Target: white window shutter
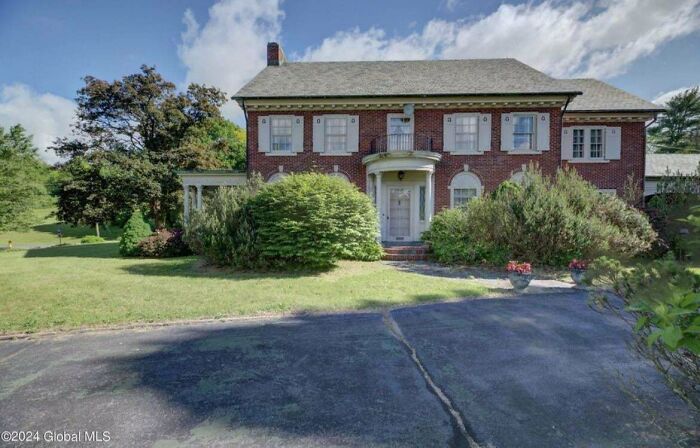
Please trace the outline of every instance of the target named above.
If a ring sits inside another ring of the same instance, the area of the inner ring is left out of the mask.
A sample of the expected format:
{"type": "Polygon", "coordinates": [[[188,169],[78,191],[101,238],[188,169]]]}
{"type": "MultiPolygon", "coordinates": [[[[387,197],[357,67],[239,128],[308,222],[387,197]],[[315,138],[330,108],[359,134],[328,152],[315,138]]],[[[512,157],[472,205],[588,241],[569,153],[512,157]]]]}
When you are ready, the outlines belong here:
{"type": "Polygon", "coordinates": [[[605,158],[609,160],[619,160],[621,157],[621,127],[607,127],[605,130],[605,158]]]}
{"type": "Polygon", "coordinates": [[[347,152],[359,152],[359,115],[348,115],[347,118],[347,152]]]}
{"type": "Polygon", "coordinates": [[[571,160],[573,157],[573,128],[568,127],[564,127],[562,130],[561,155],[561,160],[571,160]]]}
{"type": "Polygon", "coordinates": [[[478,114],[478,149],[481,151],[490,151],[491,147],[491,114],[478,114]]]}
{"type": "Polygon", "coordinates": [[[270,152],[270,116],[258,116],[258,152],[270,152]]]}
{"type": "Polygon", "coordinates": [[[507,113],[501,113],[501,151],[509,151],[513,150],[513,114],[507,113]]]}
{"type": "Polygon", "coordinates": [[[304,116],[292,116],[292,151],[298,153],[303,152],[304,148],[304,116]]]}
{"type": "Polygon", "coordinates": [[[443,151],[448,152],[453,152],[455,149],[455,129],[454,122],[455,122],[453,114],[445,114],[443,117],[443,151]]]}
{"type": "Polygon", "coordinates": [[[537,113],[537,149],[540,151],[548,151],[550,148],[550,113],[537,113]]]}
{"type": "Polygon", "coordinates": [[[324,144],[325,146],[325,118],[322,114],[321,116],[313,116],[313,124],[312,128],[313,134],[312,141],[313,139],[313,152],[321,153],[325,151],[324,144]]]}

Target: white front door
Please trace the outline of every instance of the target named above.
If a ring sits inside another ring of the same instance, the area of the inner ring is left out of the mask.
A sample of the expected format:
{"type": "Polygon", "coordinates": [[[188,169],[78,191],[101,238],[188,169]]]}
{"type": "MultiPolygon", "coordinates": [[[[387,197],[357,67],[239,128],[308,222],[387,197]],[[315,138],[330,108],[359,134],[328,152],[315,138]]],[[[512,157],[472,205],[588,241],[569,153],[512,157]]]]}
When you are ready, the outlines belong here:
{"type": "Polygon", "coordinates": [[[388,239],[391,241],[411,241],[411,188],[401,187],[389,187],[388,222],[388,239]]]}

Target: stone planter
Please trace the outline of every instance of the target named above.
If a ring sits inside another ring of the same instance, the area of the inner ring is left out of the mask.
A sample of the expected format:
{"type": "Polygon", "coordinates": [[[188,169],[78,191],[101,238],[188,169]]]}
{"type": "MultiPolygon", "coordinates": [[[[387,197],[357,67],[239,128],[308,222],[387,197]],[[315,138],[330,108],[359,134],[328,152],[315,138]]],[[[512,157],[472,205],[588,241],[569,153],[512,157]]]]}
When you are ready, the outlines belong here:
{"type": "Polygon", "coordinates": [[[581,286],[585,284],[586,272],[586,270],[575,269],[571,269],[570,272],[571,277],[577,286],[581,286]]]}
{"type": "Polygon", "coordinates": [[[519,292],[527,288],[532,278],[532,274],[520,274],[513,272],[508,273],[508,277],[514,289],[519,292]]]}

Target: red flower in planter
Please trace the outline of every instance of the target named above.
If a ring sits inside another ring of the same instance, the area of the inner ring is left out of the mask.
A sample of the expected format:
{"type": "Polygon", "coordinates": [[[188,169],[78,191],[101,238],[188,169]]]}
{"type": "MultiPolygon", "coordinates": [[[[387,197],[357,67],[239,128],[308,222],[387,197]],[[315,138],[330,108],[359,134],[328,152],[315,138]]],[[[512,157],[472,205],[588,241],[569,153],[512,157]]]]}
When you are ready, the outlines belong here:
{"type": "Polygon", "coordinates": [[[530,274],[532,270],[531,264],[526,262],[520,263],[516,261],[510,261],[506,266],[506,271],[510,273],[515,273],[523,275],[524,274],[530,274]]]}
{"type": "Polygon", "coordinates": [[[572,270],[580,270],[582,271],[587,270],[588,264],[585,260],[581,260],[573,259],[569,264],[569,269],[572,270]]]}

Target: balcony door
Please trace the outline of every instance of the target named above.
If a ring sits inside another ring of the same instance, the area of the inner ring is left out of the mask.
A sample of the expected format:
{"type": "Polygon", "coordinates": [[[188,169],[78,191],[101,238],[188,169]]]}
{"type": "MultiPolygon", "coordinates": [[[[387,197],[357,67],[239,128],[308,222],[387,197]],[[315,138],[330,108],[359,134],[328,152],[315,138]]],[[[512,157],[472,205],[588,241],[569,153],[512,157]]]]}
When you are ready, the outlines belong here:
{"type": "Polygon", "coordinates": [[[387,119],[387,151],[414,151],[414,123],[413,116],[398,113],[396,114],[388,114],[387,119]]]}

